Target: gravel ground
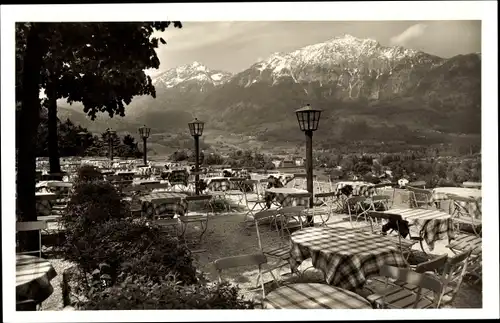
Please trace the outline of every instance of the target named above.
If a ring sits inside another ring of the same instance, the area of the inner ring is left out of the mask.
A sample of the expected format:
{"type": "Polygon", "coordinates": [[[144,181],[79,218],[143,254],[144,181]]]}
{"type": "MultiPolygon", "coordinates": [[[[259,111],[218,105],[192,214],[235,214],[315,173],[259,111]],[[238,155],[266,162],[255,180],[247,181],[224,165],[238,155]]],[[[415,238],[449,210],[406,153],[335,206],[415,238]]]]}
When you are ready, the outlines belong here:
{"type": "MultiPolygon", "coordinates": [[[[245,223],[244,212],[237,212],[218,215],[210,218],[207,231],[199,248],[206,250],[195,255],[198,268],[207,273],[210,280],[216,280],[217,276],[213,271],[210,263],[219,258],[259,252],[255,228],[245,223]]],[[[224,279],[238,285],[242,288],[242,295],[246,298],[252,298],[260,294],[260,290],[256,288],[257,269],[250,267],[242,267],[224,272],[224,279]]],[[[482,291],[481,282],[475,285],[465,279],[453,304],[453,308],[482,308],[482,291]]],[[[62,310],[61,282],[63,270],[70,267],[72,263],[59,259],[50,259],[58,274],[52,281],[54,292],[42,305],[43,310],[62,310]]],[[[314,269],[309,271],[300,279],[290,275],[280,277],[285,282],[322,282],[323,278],[321,273],[314,269]]],[[[262,243],[267,246],[277,245],[279,241],[278,234],[265,225],[260,228],[262,243]]],[[[453,255],[445,246],[448,242],[443,240],[436,242],[433,254],[437,255],[446,253],[453,255]]],[[[272,282],[272,277],[268,274],[264,274],[264,280],[270,284],[266,284],[266,293],[277,287],[272,282]]],[[[344,220],[342,216],[338,216],[330,221],[339,222],[334,225],[350,227],[349,222],[344,220]]],[[[311,266],[311,261],[307,260],[301,264],[301,270],[311,266]]],[[[396,196],[395,206],[403,202],[404,197],[396,196]]],[[[195,225],[188,229],[190,233],[195,234],[199,227],[195,225]]],[[[287,274],[286,266],[280,273],[287,274]]],[[[419,248],[418,244],[413,247],[418,252],[419,248]]]]}

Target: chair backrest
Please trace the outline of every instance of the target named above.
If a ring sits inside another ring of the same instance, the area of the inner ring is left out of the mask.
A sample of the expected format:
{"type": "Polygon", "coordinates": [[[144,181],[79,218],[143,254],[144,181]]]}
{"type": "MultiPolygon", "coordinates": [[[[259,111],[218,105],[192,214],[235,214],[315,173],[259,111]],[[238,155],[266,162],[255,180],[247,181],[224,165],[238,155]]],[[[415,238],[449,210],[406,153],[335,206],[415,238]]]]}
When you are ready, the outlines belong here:
{"type": "Polygon", "coordinates": [[[188,202],[201,201],[205,201],[210,200],[212,199],[212,195],[199,195],[197,196],[186,196],[185,200],[188,202]]]}
{"type": "Polygon", "coordinates": [[[262,291],[263,299],[265,298],[265,294],[264,281],[262,275],[262,270],[261,265],[267,263],[267,257],[262,253],[256,253],[254,254],[242,255],[222,258],[218,259],[213,262],[213,266],[217,272],[218,276],[219,282],[222,282],[222,270],[226,269],[245,266],[258,266],[260,280],[262,291]]]}
{"type": "Polygon", "coordinates": [[[448,254],[444,254],[442,255],[434,258],[425,262],[421,263],[416,266],[415,271],[418,273],[433,272],[437,273],[444,268],[445,265],[448,259],[448,254]]]}
{"type": "Polygon", "coordinates": [[[179,197],[170,197],[166,198],[159,198],[151,199],[151,203],[153,204],[176,203],[182,199],[179,197]]]}
{"type": "Polygon", "coordinates": [[[453,302],[461,286],[462,281],[467,269],[469,259],[473,249],[468,249],[457,255],[453,257],[448,257],[443,273],[442,277],[443,287],[443,296],[451,294],[451,299],[447,302],[453,302]]]}
{"type": "Polygon", "coordinates": [[[293,193],[288,195],[291,197],[299,199],[302,198],[307,198],[311,197],[311,193],[293,193]]]}
{"type": "Polygon", "coordinates": [[[317,198],[322,198],[337,197],[337,192],[324,192],[315,194],[313,195],[317,198]]]}
{"type": "Polygon", "coordinates": [[[16,223],[16,232],[37,231],[38,231],[39,241],[40,250],[35,250],[20,252],[15,252],[18,254],[32,254],[36,253],[40,258],[42,253],[41,246],[42,248],[41,235],[41,230],[45,230],[48,226],[46,221],[19,221],[17,222],[16,223]]]}
{"type": "Polygon", "coordinates": [[[406,189],[409,193],[409,206],[412,207],[426,207],[430,206],[430,202],[432,195],[432,191],[425,189],[418,188],[410,186],[406,186],[406,189]]]}
{"type": "Polygon", "coordinates": [[[122,187],[122,192],[126,193],[127,192],[143,192],[148,191],[148,188],[143,185],[128,185],[130,186],[126,186],[122,187]]]}
{"type": "Polygon", "coordinates": [[[147,183],[142,185],[140,185],[145,187],[149,190],[158,189],[166,189],[170,188],[170,184],[168,183],[147,183]]]}
{"type": "Polygon", "coordinates": [[[448,198],[453,202],[450,205],[450,213],[455,216],[462,216],[471,217],[471,220],[474,220],[475,215],[480,216],[480,212],[475,212],[478,214],[473,214],[470,209],[472,205],[475,205],[475,210],[481,210],[479,204],[479,200],[472,197],[461,196],[452,194],[447,194],[448,198]]]}
{"type": "Polygon", "coordinates": [[[70,188],[74,185],[70,182],[62,182],[59,181],[55,182],[49,182],[47,183],[47,187],[51,187],[66,188],[70,188]]]}
{"type": "Polygon", "coordinates": [[[45,221],[24,221],[26,222],[18,221],[20,222],[16,222],[16,230],[17,232],[30,231],[34,231],[47,229],[47,222],[45,221]]]}
{"type": "Polygon", "coordinates": [[[254,219],[254,223],[256,230],[257,237],[259,248],[263,252],[263,248],[260,233],[259,226],[259,222],[265,219],[269,219],[270,220],[274,219],[277,214],[277,210],[265,210],[257,212],[253,215],[254,219]]]}
{"type": "Polygon", "coordinates": [[[356,205],[362,205],[361,203],[365,201],[366,199],[366,197],[362,196],[351,196],[346,199],[346,203],[349,215],[352,211],[354,209],[356,205]]]}
{"type": "Polygon", "coordinates": [[[279,209],[278,210],[279,219],[281,223],[281,232],[282,238],[289,236],[291,233],[287,225],[290,220],[295,220],[301,230],[303,226],[302,216],[306,214],[302,213],[306,210],[306,206],[287,206],[279,209]],[[285,229],[288,232],[285,236],[285,229]]]}
{"type": "Polygon", "coordinates": [[[426,182],[424,181],[413,181],[415,182],[411,182],[407,184],[407,186],[421,188],[425,189],[426,182]]]}
{"type": "MultiPolygon", "coordinates": [[[[401,268],[384,265],[380,271],[380,276],[385,277],[386,279],[386,292],[391,291],[387,287],[390,278],[398,281],[402,281],[418,287],[416,294],[416,296],[413,301],[413,308],[418,308],[418,306],[422,297],[422,289],[430,290],[434,293],[433,302],[433,307],[438,308],[440,304],[440,296],[443,289],[443,285],[437,278],[419,273],[415,272],[408,268],[401,268]]],[[[382,300],[387,308],[406,308],[408,304],[403,303],[403,300],[396,299],[393,303],[386,303],[386,299],[387,293],[383,293],[382,300]]]]}

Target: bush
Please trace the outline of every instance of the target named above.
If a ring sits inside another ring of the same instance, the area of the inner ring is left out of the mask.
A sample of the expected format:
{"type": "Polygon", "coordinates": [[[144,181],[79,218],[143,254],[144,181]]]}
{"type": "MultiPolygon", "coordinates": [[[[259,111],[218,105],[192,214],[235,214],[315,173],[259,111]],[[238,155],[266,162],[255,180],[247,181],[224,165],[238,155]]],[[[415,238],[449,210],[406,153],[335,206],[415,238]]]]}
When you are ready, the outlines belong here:
{"type": "Polygon", "coordinates": [[[78,307],[85,310],[133,310],[156,309],[253,309],[255,304],[251,301],[245,300],[238,294],[239,287],[229,285],[227,282],[212,284],[199,284],[187,286],[179,284],[175,278],[171,276],[167,277],[156,283],[143,276],[128,276],[122,283],[103,290],[99,290],[89,295],[89,301],[82,303],[78,307]]]}
{"type": "Polygon", "coordinates": [[[130,211],[126,203],[121,199],[121,195],[111,183],[103,181],[77,181],[70,196],[66,212],[62,215],[61,222],[68,231],[79,230],[87,230],[99,223],[107,221],[111,219],[124,218],[130,215],[130,211]]]}
{"type": "Polygon", "coordinates": [[[77,177],[76,181],[81,181],[79,182],[86,181],[90,181],[103,180],[103,175],[97,167],[90,165],[84,165],[79,168],[77,172],[77,177]]]}
{"type": "Polygon", "coordinates": [[[103,223],[99,223],[83,232],[79,226],[66,232],[66,241],[63,247],[67,258],[78,263],[86,272],[91,272],[104,262],[110,265],[112,282],[115,282],[119,273],[123,272],[127,274],[140,274],[149,277],[152,281],[157,281],[171,273],[176,273],[180,281],[188,284],[196,282],[196,270],[193,265],[193,260],[190,252],[185,246],[180,244],[178,239],[170,236],[161,231],[160,227],[150,224],[143,219],[138,220],[124,219],[113,219],[103,223]]]}

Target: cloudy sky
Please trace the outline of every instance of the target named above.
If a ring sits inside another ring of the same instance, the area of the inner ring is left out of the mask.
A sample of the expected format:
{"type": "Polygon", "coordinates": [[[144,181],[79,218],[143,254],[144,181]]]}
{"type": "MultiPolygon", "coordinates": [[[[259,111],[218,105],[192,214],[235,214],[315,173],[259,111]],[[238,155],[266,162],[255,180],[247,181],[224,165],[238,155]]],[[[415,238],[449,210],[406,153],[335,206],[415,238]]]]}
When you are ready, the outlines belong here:
{"type": "Polygon", "coordinates": [[[288,52],[312,44],[322,42],[337,36],[348,34],[360,38],[371,38],[386,46],[398,45],[419,50],[442,57],[447,57],[481,51],[481,21],[367,21],[363,22],[353,21],[318,21],[232,22],[183,22],[183,29],[170,28],[159,34],[167,41],[167,45],[160,45],[158,52],[161,63],[159,71],[151,71],[152,75],[170,68],[198,61],[213,69],[220,69],[232,72],[240,72],[260,59],[264,59],[274,52],[288,52]]]}

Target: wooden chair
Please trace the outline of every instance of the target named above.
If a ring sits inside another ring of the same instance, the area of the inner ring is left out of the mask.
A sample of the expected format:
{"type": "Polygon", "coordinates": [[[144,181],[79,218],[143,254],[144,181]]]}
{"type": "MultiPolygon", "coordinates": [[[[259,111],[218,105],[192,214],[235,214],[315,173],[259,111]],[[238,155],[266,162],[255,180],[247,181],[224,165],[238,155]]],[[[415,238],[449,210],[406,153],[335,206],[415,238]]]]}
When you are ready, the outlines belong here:
{"type": "Polygon", "coordinates": [[[334,212],[341,211],[335,206],[339,205],[336,202],[339,197],[336,192],[324,192],[322,193],[318,193],[314,195],[315,199],[315,204],[312,209],[313,215],[319,215],[322,222],[321,226],[327,226],[327,223],[334,212]]]}
{"type": "MultiPolygon", "coordinates": [[[[440,305],[451,305],[455,299],[461,286],[463,279],[468,267],[469,262],[468,260],[471,255],[472,250],[469,249],[453,257],[443,255],[421,264],[416,267],[415,272],[424,274],[437,279],[442,283],[442,289],[439,295],[440,305]]],[[[417,292],[418,287],[414,284],[409,284],[403,281],[397,281],[392,284],[399,286],[406,291],[414,293],[417,292]]],[[[427,299],[431,296],[432,291],[424,288],[421,291],[421,295],[427,299]]],[[[400,290],[399,293],[400,297],[410,294],[400,290]]]]}
{"type": "Polygon", "coordinates": [[[441,304],[441,295],[443,288],[443,284],[436,278],[431,276],[418,273],[408,268],[399,268],[391,266],[383,266],[380,271],[380,276],[385,277],[385,285],[383,291],[368,296],[367,299],[373,304],[375,308],[384,309],[410,309],[439,308],[441,304]],[[416,286],[416,292],[412,292],[390,282],[391,279],[397,281],[416,286]],[[423,290],[430,290],[433,294],[432,300],[424,296],[423,290]]]}
{"type": "Polygon", "coordinates": [[[410,230],[411,225],[403,219],[401,215],[374,211],[370,211],[367,215],[370,221],[371,232],[375,234],[386,234],[382,225],[384,221],[392,227],[388,230],[387,239],[389,239],[398,245],[401,255],[409,267],[410,265],[408,260],[412,253],[412,247],[418,242],[422,243],[423,239],[421,236],[416,237],[412,236],[410,230]],[[390,235],[392,231],[396,231],[396,237],[390,235]],[[408,239],[404,238],[407,234],[408,239]]]}
{"type": "Polygon", "coordinates": [[[453,253],[457,255],[465,251],[470,249],[471,253],[467,269],[467,274],[476,277],[475,283],[482,279],[482,238],[472,235],[460,234],[453,239],[446,247],[450,249],[453,253]]]}
{"type": "Polygon", "coordinates": [[[372,203],[371,204],[370,208],[375,211],[384,211],[389,210],[389,206],[391,198],[390,196],[386,195],[374,195],[368,200],[372,203]]]}
{"type": "Polygon", "coordinates": [[[249,214],[253,215],[256,210],[258,212],[266,209],[265,191],[261,187],[260,182],[256,180],[246,180],[242,182],[242,185],[247,186],[252,188],[250,193],[243,189],[244,199],[245,203],[248,210],[245,215],[245,222],[249,214]]]}
{"type": "Polygon", "coordinates": [[[375,211],[371,209],[371,203],[367,202],[367,198],[363,196],[353,196],[346,199],[346,205],[349,217],[350,225],[351,223],[352,228],[357,229],[369,225],[367,216],[369,211],[375,211]],[[358,224],[359,217],[363,217],[365,222],[361,225],[358,224]],[[355,218],[353,223],[353,217],[355,218]]]}
{"type": "Polygon", "coordinates": [[[48,228],[47,223],[46,221],[27,221],[23,222],[16,222],[16,232],[38,231],[39,238],[39,242],[40,250],[34,250],[17,252],[15,253],[21,255],[26,254],[37,254],[40,259],[42,255],[42,251],[41,249],[42,245],[41,238],[41,230],[45,230],[48,228]]]}
{"type": "Polygon", "coordinates": [[[182,227],[182,231],[181,236],[186,242],[185,236],[186,230],[189,223],[199,223],[201,227],[201,231],[198,243],[201,243],[203,235],[204,235],[207,229],[208,225],[209,214],[210,210],[214,213],[213,208],[211,203],[212,195],[201,195],[199,196],[187,196],[186,200],[188,204],[188,209],[185,215],[179,218],[181,222],[182,227]],[[189,215],[194,203],[200,203],[200,201],[203,205],[202,212],[198,212],[193,215],[189,215]]]}
{"type": "Polygon", "coordinates": [[[443,273],[441,276],[441,280],[443,284],[443,291],[441,297],[441,303],[444,305],[453,303],[460,288],[463,280],[463,278],[468,269],[469,259],[472,253],[472,249],[469,249],[453,257],[448,257],[443,273]]]}
{"type": "Polygon", "coordinates": [[[382,183],[374,185],[375,194],[378,195],[391,196],[388,207],[392,207],[394,204],[394,202],[396,190],[399,186],[399,184],[397,183],[382,183]]]}
{"type": "MultiPolygon", "coordinates": [[[[232,196],[236,197],[238,200],[237,204],[239,204],[243,203],[244,199],[244,194],[242,191],[241,187],[242,183],[247,179],[243,178],[235,177],[230,177],[229,180],[229,189],[224,191],[224,197],[227,199],[232,196]]],[[[228,203],[230,209],[230,203],[228,203]]]]}
{"type": "Polygon", "coordinates": [[[480,211],[481,209],[478,204],[478,200],[470,197],[465,197],[452,194],[447,194],[451,201],[449,208],[449,213],[452,214],[452,221],[456,226],[458,232],[462,232],[461,229],[461,225],[465,225],[470,227],[475,235],[479,237],[481,236],[482,222],[480,211]],[[472,205],[476,211],[478,210],[477,214],[470,211],[472,205]],[[479,218],[475,216],[479,214],[479,218]]]}
{"type": "Polygon", "coordinates": [[[276,219],[279,224],[281,232],[282,237],[287,237],[291,236],[292,232],[303,228],[304,221],[303,217],[307,215],[305,214],[306,208],[305,206],[286,206],[288,207],[283,207],[277,210],[277,214],[276,219]]]}
{"type": "Polygon", "coordinates": [[[409,193],[409,207],[412,208],[429,208],[431,205],[432,191],[424,189],[414,187],[406,185],[406,189],[409,193]]]}
{"type": "MultiPolygon", "coordinates": [[[[264,254],[260,253],[253,254],[244,255],[228,257],[218,259],[213,262],[213,266],[217,272],[219,283],[223,282],[222,277],[222,270],[233,268],[245,266],[258,266],[258,275],[256,283],[256,287],[258,286],[260,280],[260,285],[262,292],[262,300],[265,299],[265,284],[263,278],[263,274],[262,265],[267,264],[267,258],[264,254]]],[[[279,285],[272,271],[268,271],[272,276],[275,282],[279,285]]]]}
{"type": "Polygon", "coordinates": [[[259,248],[262,253],[277,260],[277,264],[273,265],[273,269],[281,268],[289,264],[290,254],[290,241],[285,238],[281,233],[282,231],[280,230],[279,242],[278,246],[267,249],[264,248],[262,243],[259,225],[265,221],[269,221],[270,225],[274,221],[276,224],[277,210],[266,210],[258,212],[254,215],[254,225],[255,225],[258,243],[259,248]]]}

